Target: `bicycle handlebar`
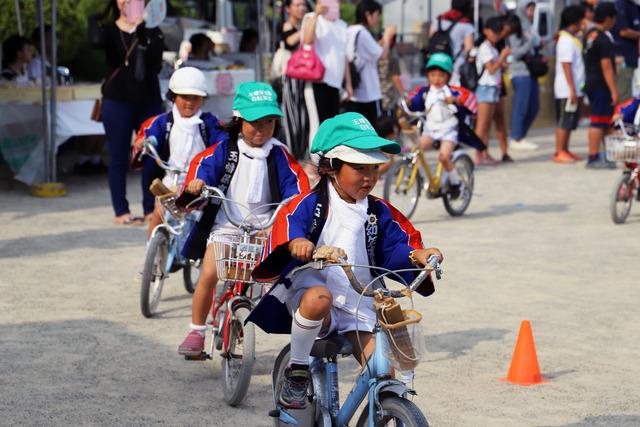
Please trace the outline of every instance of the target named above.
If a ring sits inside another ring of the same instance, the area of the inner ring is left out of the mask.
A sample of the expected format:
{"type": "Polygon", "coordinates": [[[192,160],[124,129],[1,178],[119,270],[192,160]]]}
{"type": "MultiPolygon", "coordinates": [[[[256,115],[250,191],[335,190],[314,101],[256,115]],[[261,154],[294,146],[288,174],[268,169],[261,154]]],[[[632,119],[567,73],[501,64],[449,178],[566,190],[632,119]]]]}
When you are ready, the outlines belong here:
{"type": "Polygon", "coordinates": [[[260,231],[268,228],[274,224],[277,215],[285,204],[286,204],[295,196],[292,196],[278,203],[269,203],[262,205],[254,209],[277,205],[277,206],[268,221],[260,226],[252,224],[246,223],[243,220],[239,222],[233,218],[229,211],[228,203],[232,202],[246,208],[249,212],[248,217],[253,214],[253,210],[241,204],[226,197],[222,190],[214,186],[208,186],[204,185],[200,196],[191,202],[186,207],[188,208],[201,201],[211,198],[217,199],[222,202],[222,208],[229,221],[236,227],[249,231],[260,231]]]}
{"type": "MultiPolygon", "coordinates": [[[[370,268],[373,266],[363,266],[344,263],[344,260],[339,260],[338,263],[322,259],[318,259],[296,268],[289,273],[293,276],[307,269],[312,268],[318,270],[333,266],[338,267],[342,267],[352,287],[358,293],[370,297],[374,297],[376,291],[363,288],[362,284],[358,281],[352,271],[352,267],[370,268]]],[[[407,292],[412,293],[422,283],[430,271],[435,271],[437,281],[441,279],[443,272],[438,255],[435,254],[430,256],[425,267],[407,287],[407,289],[398,291],[385,289],[384,294],[394,298],[400,298],[406,295],[407,292]]],[[[390,271],[381,276],[385,276],[394,272],[390,271]]]]}
{"type": "Polygon", "coordinates": [[[172,166],[168,163],[162,160],[155,147],[156,139],[152,136],[143,140],[143,148],[140,153],[138,157],[139,161],[144,155],[148,155],[154,159],[157,165],[166,171],[181,174],[187,173],[182,169],[172,166]]]}

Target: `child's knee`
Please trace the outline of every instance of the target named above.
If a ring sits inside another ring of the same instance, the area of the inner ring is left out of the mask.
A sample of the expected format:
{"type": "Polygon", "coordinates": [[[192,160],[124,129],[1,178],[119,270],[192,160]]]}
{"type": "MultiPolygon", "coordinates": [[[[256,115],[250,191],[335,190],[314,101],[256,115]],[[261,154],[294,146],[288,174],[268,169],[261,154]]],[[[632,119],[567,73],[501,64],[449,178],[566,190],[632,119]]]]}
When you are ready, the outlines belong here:
{"type": "Polygon", "coordinates": [[[317,287],[310,288],[304,293],[300,305],[300,309],[303,316],[310,319],[319,320],[327,316],[330,312],[332,305],[332,296],[330,292],[327,288],[320,286],[315,286],[317,287]]]}

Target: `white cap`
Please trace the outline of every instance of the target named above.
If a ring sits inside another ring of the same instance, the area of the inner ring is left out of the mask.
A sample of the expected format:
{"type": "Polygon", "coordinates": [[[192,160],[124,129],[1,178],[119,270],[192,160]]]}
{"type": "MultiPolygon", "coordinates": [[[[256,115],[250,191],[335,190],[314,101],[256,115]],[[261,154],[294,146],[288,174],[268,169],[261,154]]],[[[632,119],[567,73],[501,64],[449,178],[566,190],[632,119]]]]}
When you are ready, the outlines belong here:
{"type": "Polygon", "coordinates": [[[199,69],[192,67],[184,67],[175,71],[171,77],[169,83],[169,90],[178,95],[193,95],[205,97],[207,96],[207,86],[205,76],[199,69]]]}
{"type": "Polygon", "coordinates": [[[326,153],[325,157],[330,159],[332,158],[336,158],[348,163],[357,164],[382,164],[386,163],[391,159],[382,151],[377,149],[375,150],[361,150],[346,146],[347,145],[339,145],[326,153]]]}

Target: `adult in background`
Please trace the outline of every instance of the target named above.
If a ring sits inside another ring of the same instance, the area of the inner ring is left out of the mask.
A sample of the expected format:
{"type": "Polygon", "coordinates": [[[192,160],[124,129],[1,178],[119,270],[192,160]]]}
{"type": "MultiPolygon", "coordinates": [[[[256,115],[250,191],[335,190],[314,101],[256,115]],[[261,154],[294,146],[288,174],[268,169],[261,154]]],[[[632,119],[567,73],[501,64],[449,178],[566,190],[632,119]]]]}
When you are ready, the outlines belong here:
{"type": "Polygon", "coordinates": [[[26,72],[27,65],[32,59],[33,53],[28,39],[18,35],[12,35],[5,40],[2,44],[2,63],[1,80],[10,81],[17,85],[24,85],[28,84],[28,76],[26,72]]]}
{"type": "Polygon", "coordinates": [[[533,32],[525,33],[521,22],[527,18],[523,16],[525,9],[518,9],[518,15],[510,15],[507,19],[507,24],[511,30],[507,42],[511,49],[512,58],[508,70],[510,75],[513,92],[511,117],[510,148],[516,150],[534,150],[538,148],[537,144],[529,142],[525,138],[539,111],[540,105],[540,91],[537,79],[531,76],[524,60],[526,56],[533,53],[536,41],[533,32]]]}
{"type": "MultiPolygon", "coordinates": [[[[40,27],[38,26],[31,32],[31,42],[35,48],[35,54],[33,58],[27,66],[27,72],[30,80],[37,81],[42,81],[42,64],[43,56],[42,54],[43,50],[40,44],[40,27]]],[[[51,58],[52,54],[52,48],[51,44],[52,36],[52,27],[49,25],[45,25],[44,29],[45,35],[45,45],[44,52],[47,59],[51,58]]],[[[48,59],[45,64],[45,71],[48,76],[51,72],[51,66],[48,59]]]]}
{"type": "Polygon", "coordinates": [[[231,64],[227,61],[215,55],[214,48],[215,48],[215,44],[211,38],[204,33],[196,33],[191,36],[189,40],[191,47],[188,59],[180,67],[194,67],[203,70],[209,70],[219,68],[223,68],[231,64]]]}
{"type": "MultiPolygon", "coordinates": [[[[308,114],[305,105],[304,95],[305,81],[284,76],[282,80],[282,99],[284,114],[284,126],[285,140],[290,151],[297,160],[304,160],[307,154],[309,146],[308,140],[309,130],[308,114]]],[[[285,0],[285,8],[287,18],[282,27],[281,42],[284,48],[292,53],[299,48],[302,36],[301,26],[303,18],[307,11],[307,5],[305,0],[285,0]]]]}
{"type": "Polygon", "coordinates": [[[460,85],[459,69],[467,59],[467,55],[474,46],[475,29],[473,25],[473,0],[451,0],[451,9],[437,18],[436,24],[431,26],[430,34],[433,35],[438,29],[439,22],[442,30],[447,30],[453,25],[449,33],[452,50],[452,57],[454,61],[454,66],[453,73],[450,80],[451,85],[460,85]]]}
{"type": "Polygon", "coordinates": [[[591,107],[590,127],[588,133],[589,157],[586,167],[592,169],[615,168],[615,163],[608,162],[600,151],[600,147],[610,123],[613,112],[620,99],[615,80],[616,72],[613,40],[609,31],[615,23],[617,11],[614,4],[608,2],[598,4],[595,9],[594,19],[595,27],[586,34],[585,41],[585,58],[586,80],[585,88],[591,107]]]}
{"type": "Polygon", "coordinates": [[[391,40],[389,48],[389,52],[386,58],[381,58],[378,64],[378,71],[382,96],[381,101],[383,116],[390,116],[394,115],[396,105],[401,98],[406,95],[406,92],[401,79],[400,61],[394,49],[396,41],[395,35],[391,40]]]}
{"type": "Polygon", "coordinates": [[[321,2],[318,2],[315,12],[306,14],[303,19],[302,28],[302,40],[305,45],[312,45],[325,68],[323,81],[305,84],[304,96],[309,120],[309,135],[307,142],[312,140],[320,124],[325,120],[340,113],[340,90],[346,77],[346,89],[348,96],[352,96],[352,89],[350,83],[350,78],[346,70],[347,24],[339,18],[339,10],[330,9],[321,2]]]}
{"type": "Polygon", "coordinates": [[[631,91],[633,71],[638,65],[640,34],[640,7],[632,0],[615,0],[615,6],[617,13],[616,23],[612,30],[615,42],[617,61],[620,62],[624,59],[624,66],[617,75],[617,84],[620,97],[623,100],[631,97],[631,91]]]}
{"type": "Polygon", "coordinates": [[[347,59],[356,66],[350,70],[356,72],[359,77],[359,83],[355,88],[353,84],[355,76],[351,75],[353,93],[346,103],[345,107],[346,111],[360,113],[371,123],[376,123],[378,117],[382,115],[381,99],[382,95],[378,70],[378,60],[387,58],[392,40],[395,35],[395,27],[391,26],[385,28],[383,37],[378,44],[369,30],[377,28],[382,7],[376,0],[361,0],[356,6],[356,24],[349,27],[347,31],[347,59]]]}
{"type": "MultiPolygon", "coordinates": [[[[106,55],[108,70],[102,89],[103,101],[102,118],[109,150],[109,184],[113,208],[115,212],[115,223],[127,225],[142,225],[145,219],[132,216],[126,196],[126,181],[131,149],[132,133],[149,117],[159,114],[163,111],[158,77],[162,64],[162,53],[165,48],[163,33],[157,28],[147,29],[141,17],[132,22],[127,16],[127,8],[128,0],[111,0],[100,20],[104,24],[99,27],[98,34],[91,37],[95,46],[104,49],[106,55]]],[[[154,207],[154,197],[148,189],[153,179],[158,175],[160,171],[145,167],[142,178],[143,210],[145,217],[152,214],[154,207]]]]}

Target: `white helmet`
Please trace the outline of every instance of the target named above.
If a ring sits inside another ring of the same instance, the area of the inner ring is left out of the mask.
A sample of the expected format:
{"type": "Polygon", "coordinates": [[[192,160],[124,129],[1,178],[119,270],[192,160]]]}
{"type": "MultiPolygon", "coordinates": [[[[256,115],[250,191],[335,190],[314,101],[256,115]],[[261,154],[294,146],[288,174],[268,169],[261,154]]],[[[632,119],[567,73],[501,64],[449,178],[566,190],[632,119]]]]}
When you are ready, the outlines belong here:
{"type": "Polygon", "coordinates": [[[169,83],[169,90],[178,95],[193,95],[205,97],[207,96],[207,86],[205,76],[199,69],[192,67],[184,67],[175,71],[171,77],[169,83]]]}

